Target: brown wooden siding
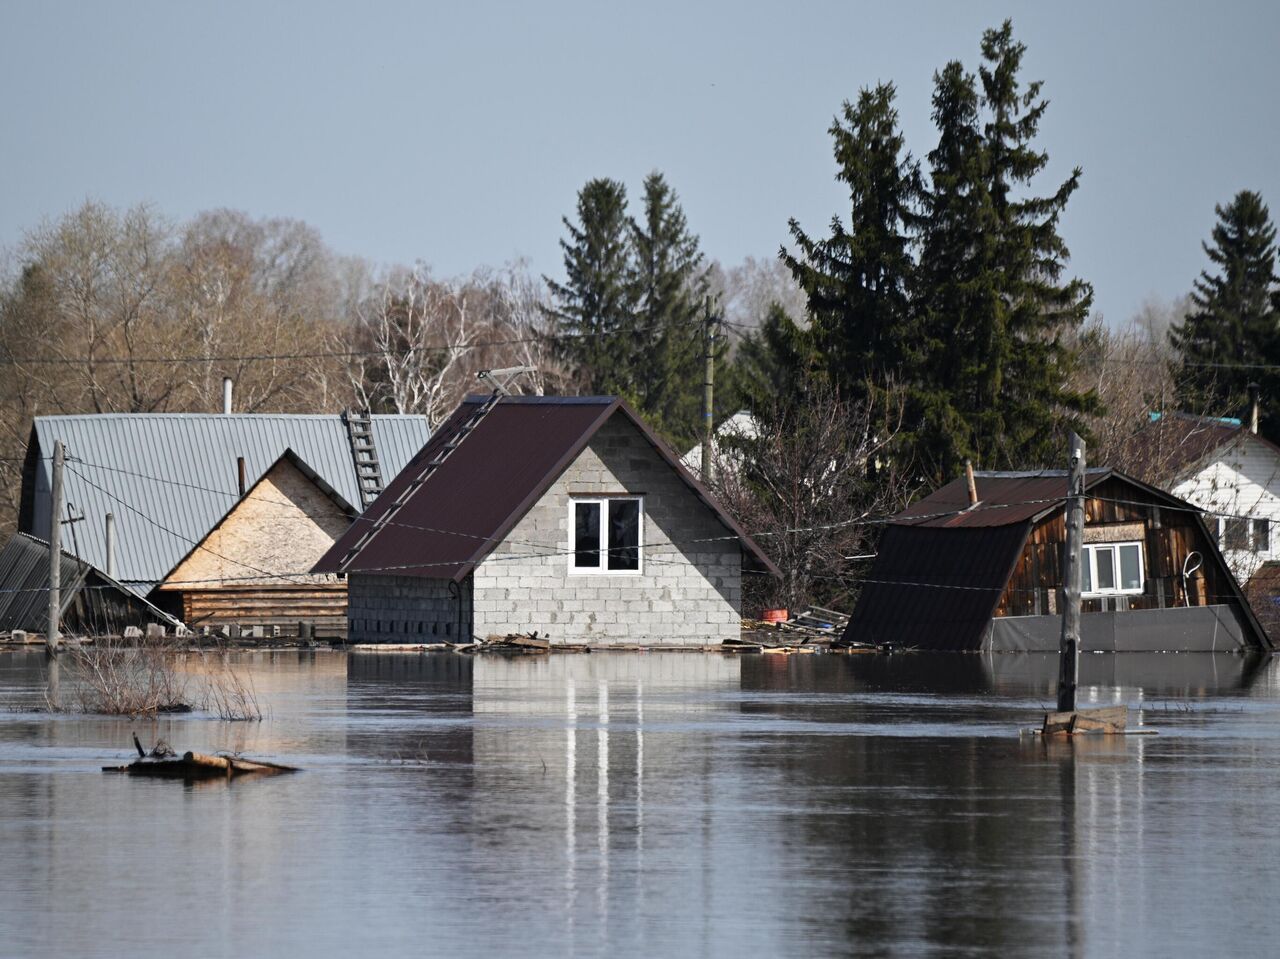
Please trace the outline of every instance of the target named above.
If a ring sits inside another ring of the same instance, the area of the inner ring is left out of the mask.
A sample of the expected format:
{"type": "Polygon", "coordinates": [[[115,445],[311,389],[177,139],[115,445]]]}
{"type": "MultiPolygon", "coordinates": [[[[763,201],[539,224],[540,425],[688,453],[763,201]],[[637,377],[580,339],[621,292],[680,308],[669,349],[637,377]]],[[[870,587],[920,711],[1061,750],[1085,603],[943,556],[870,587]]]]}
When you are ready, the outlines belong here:
{"type": "MultiPolygon", "coordinates": [[[[1083,601],[1084,612],[1102,611],[1104,603],[1113,604],[1106,608],[1147,609],[1184,605],[1187,599],[1182,576],[1183,562],[1192,551],[1201,553],[1201,568],[1190,577],[1190,606],[1235,602],[1231,584],[1224,579],[1231,574],[1212,560],[1214,547],[1206,538],[1194,512],[1163,507],[1147,492],[1113,477],[1093,487],[1085,505],[1086,530],[1128,523],[1144,524],[1144,593],[1137,595],[1083,601]]],[[[995,612],[997,616],[1054,614],[1061,611],[1062,557],[1065,534],[1065,512],[1057,512],[1035,524],[995,612]]]]}
{"type": "Polygon", "coordinates": [[[243,626],[277,626],[284,635],[295,635],[299,621],[312,623],[317,637],[344,637],[347,629],[347,589],[345,584],[290,586],[252,586],[182,591],[182,619],[192,628],[224,626],[235,624],[243,626]]]}

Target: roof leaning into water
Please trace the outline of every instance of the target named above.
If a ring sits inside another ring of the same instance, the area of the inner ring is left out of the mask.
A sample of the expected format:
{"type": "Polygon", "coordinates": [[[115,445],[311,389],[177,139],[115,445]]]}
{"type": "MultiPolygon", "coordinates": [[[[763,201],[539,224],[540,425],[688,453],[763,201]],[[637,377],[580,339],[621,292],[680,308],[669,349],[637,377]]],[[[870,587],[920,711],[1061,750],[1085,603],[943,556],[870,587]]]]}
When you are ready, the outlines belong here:
{"type": "MultiPolygon", "coordinates": [[[[51,462],[54,440],[62,439],[69,459],[64,476],[64,501],[70,514],[85,520],[64,527],[63,546],[99,568],[106,568],[104,518],[113,512],[116,526],[116,578],[144,595],[222,519],[239,495],[236,458],[245,457],[247,486],[252,486],[289,448],[347,503],[361,502],[346,425],[339,414],[102,414],[35,418],[24,468],[20,528],[43,538],[48,536],[51,462]]],[[[384,479],[396,474],[429,438],[425,418],[414,415],[374,415],[373,430],[384,479]]]]}

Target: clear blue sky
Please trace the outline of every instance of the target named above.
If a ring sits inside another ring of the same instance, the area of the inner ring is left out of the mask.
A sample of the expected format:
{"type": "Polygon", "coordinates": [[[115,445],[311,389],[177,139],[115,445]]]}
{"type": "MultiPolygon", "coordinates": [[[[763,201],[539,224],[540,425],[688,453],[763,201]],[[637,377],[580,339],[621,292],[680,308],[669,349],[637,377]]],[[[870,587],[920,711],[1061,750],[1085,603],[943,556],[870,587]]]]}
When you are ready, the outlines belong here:
{"type": "Polygon", "coordinates": [[[1199,246],[1213,224],[1213,207],[1244,187],[1259,190],[1280,217],[1280,3],[1101,3],[599,3],[68,3],[0,1],[0,245],[12,246],[25,230],[92,197],[118,206],[148,201],[173,219],[221,206],[311,222],[336,250],[383,262],[423,260],[445,274],[525,256],[538,271],[559,275],[560,217],[573,209],[576,191],[590,176],[619,177],[635,195],[645,172],[660,168],[676,188],[707,253],[727,264],[776,253],[791,215],[815,232],[844,207],[826,131],[842,100],[880,80],[896,81],[907,142],[918,156],[932,148],[929,102],[932,72],[952,57],[976,68],[980,33],[1009,15],[1028,49],[1024,78],[1042,79],[1051,102],[1039,141],[1052,157],[1044,191],[1080,164],[1084,181],[1062,224],[1077,274],[1095,283],[1098,308],[1113,322],[1127,318],[1146,297],[1181,295],[1205,262],[1199,246]]]}

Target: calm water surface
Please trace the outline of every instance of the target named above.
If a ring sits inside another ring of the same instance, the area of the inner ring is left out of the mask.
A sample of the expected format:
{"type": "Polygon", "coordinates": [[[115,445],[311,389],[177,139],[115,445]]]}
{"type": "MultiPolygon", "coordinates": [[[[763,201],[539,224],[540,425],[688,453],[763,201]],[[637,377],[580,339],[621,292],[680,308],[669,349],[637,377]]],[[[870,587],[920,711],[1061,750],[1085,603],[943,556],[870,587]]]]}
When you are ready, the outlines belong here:
{"type": "Polygon", "coordinates": [[[1082,700],[1133,705],[1160,736],[1048,746],[1019,734],[1053,701],[1056,663],[1051,656],[774,657],[676,653],[471,659],[441,654],[244,653],[241,659],[271,717],[262,723],[225,723],[197,715],[147,722],[38,713],[46,679],[42,655],[0,651],[0,956],[684,956],[970,955],[975,956],[1268,956],[1280,953],[1276,898],[1280,870],[1280,663],[1214,655],[1085,656],[1082,700]],[[131,729],[148,742],[162,736],[180,750],[239,750],[304,766],[299,776],[196,786],[102,774],[100,766],[129,760],[131,729]]]}

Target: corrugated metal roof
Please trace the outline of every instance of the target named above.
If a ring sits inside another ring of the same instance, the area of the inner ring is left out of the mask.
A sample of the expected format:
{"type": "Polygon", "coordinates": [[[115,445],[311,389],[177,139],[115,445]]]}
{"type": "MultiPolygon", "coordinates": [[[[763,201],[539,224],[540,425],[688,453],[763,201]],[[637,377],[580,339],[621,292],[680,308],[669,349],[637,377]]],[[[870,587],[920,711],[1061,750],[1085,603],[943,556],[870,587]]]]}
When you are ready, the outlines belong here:
{"type": "MultiPolygon", "coordinates": [[[[83,630],[112,623],[116,618],[111,612],[128,611],[124,625],[138,625],[149,620],[175,626],[178,622],[103,573],[63,551],[60,569],[61,613],[72,620],[68,627],[83,630]]],[[[35,632],[45,632],[48,620],[49,544],[27,534],[17,532],[0,553],[0,630],[9,631],[19,629],[35,632]]]]}
{"type": "MultiPolygon", "coordinates": [[[[50,558],[48,543],[18,532],[0,552],[0,630],[10,631],[18,629],[43,633],[48,621],[50,558]]],[[[61,606],[64,610],[88,573],[88,566],[63,553],[59,580],[63,594],[61,606]]]]}
{"type": "MultiPolygon", "coordinates": [[[[361,502],[346,426],[339,415],[239,414],[104,414],[37,417],[33,427],[33,443],[38,461],[31,481],[24,480],[22,517],[31,517],[25,531],[47,538],[51,457],[54,441],[61,438],[70,457],[65,475],[64,501],[86,520],[64,530],[63,545],[98,568],[106,567],[104,517],[109,512],[116,516],[116,578],[145,595],[224,515],[238,497],[237,457],[245,457],[248,485],[254,483],[290,448],[349,503],[361,502]]],[[[374,415],[373,429],[384,476],[397,473],[430,437],[425,419],[419,416],[374,415]]]]}
{"type": "MultiPolygon", "coordinates": [[[[900,525],[957,528],[978,528],[1018,525],[1049,511],[1064,506],[1067,493],[1067,472],[1062,470],[1044,470],[1033,472],[975,472],[975,482],[979,503],[971,508],[965,478],[957,479],[915,503],[894,517],[892,523],[900,525]]],[[[1112,474],[1111,469],[1087,469],[1086,485],[1091,486],[1112,474]]]]}
{"type": "Polygon", "coordinates": [[[590,441],[595,432],[614,415],[626,415],[667,462],[742,543],[748,558],[756,566],[774,573],[772,563],[700,484],[681,467],[675,454],[663,444],[623,402],[614,397],[503,397],[430,476],[412,491],[392,522],[380,529],[344,570],[338,564],[369,527],[415,484],[423,470],[486,398],[470,396],[349,530],[316,565],[315,572],[376,571],[399,575],[462,579],[500,541],[590,441]]]}

